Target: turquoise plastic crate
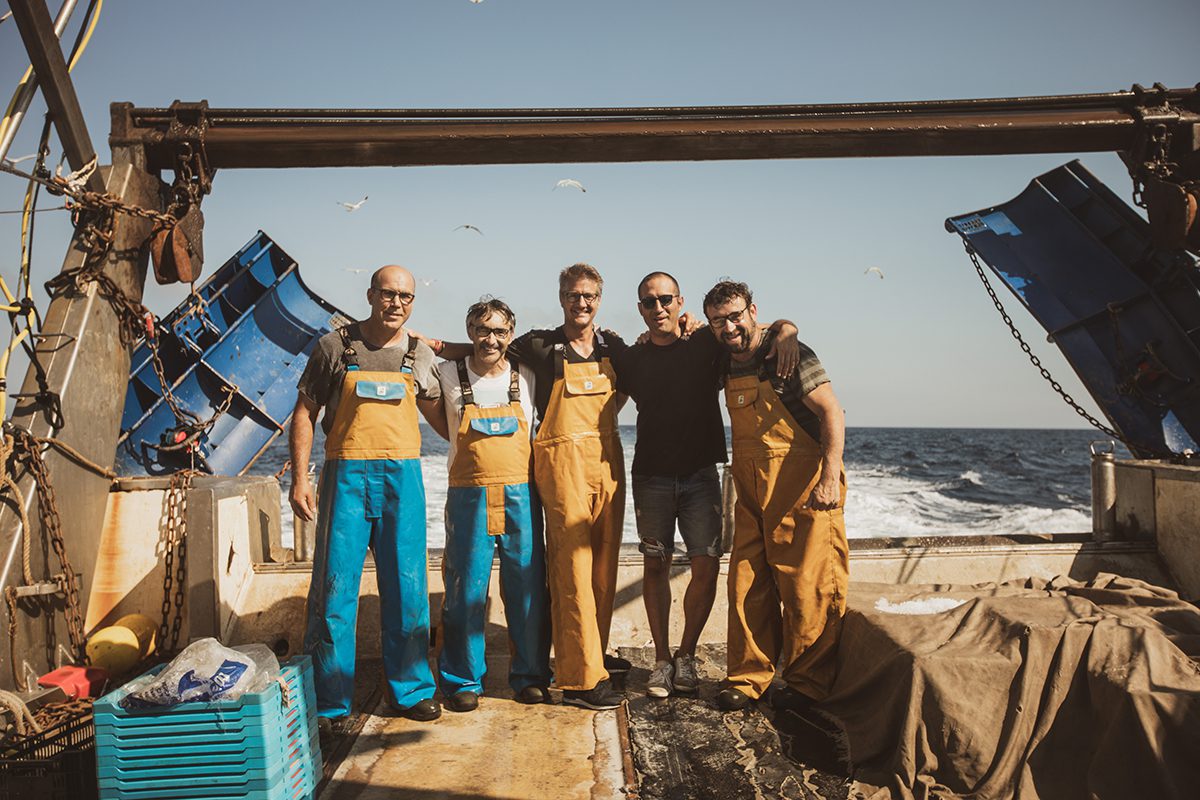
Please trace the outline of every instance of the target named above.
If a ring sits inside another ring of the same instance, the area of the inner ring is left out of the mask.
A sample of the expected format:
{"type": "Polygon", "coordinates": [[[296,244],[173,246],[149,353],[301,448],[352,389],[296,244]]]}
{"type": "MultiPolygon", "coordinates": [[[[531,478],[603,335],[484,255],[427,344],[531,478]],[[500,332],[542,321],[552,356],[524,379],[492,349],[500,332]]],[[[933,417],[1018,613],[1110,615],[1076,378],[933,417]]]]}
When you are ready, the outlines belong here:
{"type": "Polygon", "coordinates": [[[169,708],[123,709],[118,703],[129,692],[121,688],[96,701],[94,708],[96,731],[97,777],[101,800],[233,800],[306,800],[314,796],[320,772],[321,756],[317,731],[315,694],[310,658],[301,655],[284,662],[281,676],[288,689],[289,704],[284,707],[281,686],[276,682],[261,692],[244,695],[237,700],[208,703],[188,703],[169,708]]]}

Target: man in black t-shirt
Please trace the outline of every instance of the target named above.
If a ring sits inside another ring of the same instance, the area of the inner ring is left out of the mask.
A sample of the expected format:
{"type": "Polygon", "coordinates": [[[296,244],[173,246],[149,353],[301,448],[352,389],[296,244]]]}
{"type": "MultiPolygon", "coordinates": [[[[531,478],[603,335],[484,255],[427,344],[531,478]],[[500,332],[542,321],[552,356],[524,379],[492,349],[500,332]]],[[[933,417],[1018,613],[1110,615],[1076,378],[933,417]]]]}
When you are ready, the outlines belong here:
{"type": "MultiPolygon", "coordinates": [[[[725,351],[707,327],[686,339],[679,323],[684,300],[676,280],[666,272],[653,272],[638,284],[638,308],[648,328],[648,340],[634,345],[616,358],[619,390],[633,398],[638,407],[636,448],[631,474],[636,521],[644,565],[643,596],[656,653],[656,662],[647,686],[648,696],[665,699],[672,691],[690,695],[698,690],[695,650],[715,598],[721,548],[722,494],[716,464],[726,462],[725,430],[719,407],[720,368],[725,351]],[[670,572],[677,522],[691,568],[691,578],[684,597],[684,626],[680,646],[673,654],[670,648],[669,623],[671,601],[670,572]]],[[[783,323],[794,337],[795,327],[783,323]]]]}

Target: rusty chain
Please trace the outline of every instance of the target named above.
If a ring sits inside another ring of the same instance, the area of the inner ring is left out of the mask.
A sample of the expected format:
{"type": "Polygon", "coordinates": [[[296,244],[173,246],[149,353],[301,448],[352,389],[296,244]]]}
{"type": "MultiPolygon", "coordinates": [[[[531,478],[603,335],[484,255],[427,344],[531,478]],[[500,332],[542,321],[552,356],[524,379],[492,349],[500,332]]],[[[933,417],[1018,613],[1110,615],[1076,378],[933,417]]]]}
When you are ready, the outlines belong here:
{"type": "Polygon", "coordinates": [[[158,634],[158,646],[160,654],[174,654],[177,650],[182,624],[187,575],[187,497],[195,471],[191,469],[186,469],[171,475],[166,500],[167,504],[164,559],[163,597],[161,609],[162,617],[158,634]]]}
{"type": "Polygon", "coordinates": [[[48,535],[52,547],[59,561],[62,572],[56,578],[66,599],[65,616],[70,640],[76,660],[81,663],[86,663],[84,627],[79,594],[79,579],[67,555],[55,493],[41,450],[42,446],[31,432],[10,425],[18,458],[23,458],[35,484],[42,530],[48,535]]]}
{"type": "Polygon", "coordinates": [[[1073,410],[1093,426],[1107,435],[1129,445],[1123,436],[1098,420],[1085,409],[1080,406],[1042,364],[1023,337],[1006,311],[996,292],[988,280],[975,250],[970,243],[964,241],[965,248],[979,277],[995,307],[1001,316],[1010,333],[1042,376],[1073,410]]]}

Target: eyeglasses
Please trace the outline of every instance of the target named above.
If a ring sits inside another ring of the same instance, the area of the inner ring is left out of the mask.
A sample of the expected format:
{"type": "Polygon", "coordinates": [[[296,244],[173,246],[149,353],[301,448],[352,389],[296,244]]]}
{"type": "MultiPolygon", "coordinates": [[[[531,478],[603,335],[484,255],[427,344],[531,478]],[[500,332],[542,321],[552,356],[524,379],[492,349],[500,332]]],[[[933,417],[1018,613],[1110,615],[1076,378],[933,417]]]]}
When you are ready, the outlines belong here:
{"type": "Polygon", "coordinates": [[[740,310],[728,314],[724,316],[714,317],[708,317],[709,324],[713,329],[720,330],[724,328],[728,322],[736,325],[741,322],[744,315],[748,308],[748,305],[740,310]]]}
{"type": "Polygon", "coordinates": [[[642,308],[649,310],[653,310],[660,303],[663,309],[669,309],[675,301],[676,296],[671,294],[665,294],[663,295],[653,295],[640,298],[639,302],[642,308]]]}
{"type": "Polygon", "coordinates": [[[496,328],[481,326],[475,326],[473,329],[475,335],[481,339],[485,339],[490,336],[494,336],[498,339],[504,339],[511,335],[512,330],[506,327],[496,328]]]}
{"type": "Polygon", "coordinates": [[[379,298],[386,304],[390,305],[398,300],[404,306],[409,306],[416,297],[413,293],[381,288],[375,288],[374,290],[379,298]]]}
{"type": "Polygon", "coordinates": [[[596,293],[566,292],[561,296],[572,304],[581,301],[588,305],[592,305],[599,299],[600,295],[596,293]]]}

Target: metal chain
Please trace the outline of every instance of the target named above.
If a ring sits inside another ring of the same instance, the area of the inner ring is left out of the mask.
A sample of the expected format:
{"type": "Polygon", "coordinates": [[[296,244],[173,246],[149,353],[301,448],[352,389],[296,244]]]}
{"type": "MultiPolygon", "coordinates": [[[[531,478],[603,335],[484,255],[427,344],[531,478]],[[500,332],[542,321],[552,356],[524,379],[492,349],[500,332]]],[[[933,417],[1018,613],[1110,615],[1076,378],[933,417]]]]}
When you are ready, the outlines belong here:
{"type": "Polygon", "coordinates": [[[61,566],[62,571],[59,581],[66,598],[65,616],[69,635],[75,658],[81,663],[86,663],[85,641],[83,619],[79,597],[79,580],[66,552],[60,517],[53,485],[37,439],[30,432],[14,426],[11,430],[15,445],[24,457],[29,471],[34,480],[38,499],[39,515],[43,531],[47,534],[61,566]]]}
{"type": "Polygon", "coordinates": [[[150,220],[169,227],[176,224],[177,219],[172,215],[126,203],[111,193],[90,191],[72,186],[68,178],[27,173],[9,164],[0,162],[0,171],[42,184],[50,193],[70,197],[78,206],[94,209],[106,209],[113,212],[150,220]]]}
{"type": "Polygon", "coordinates": [[[1121,441],[1132,449],[1134,448],[1123,436],[1113,429],[1103,424],[1078,404],[1042,364],[1023,337],[1006,311],[1000,299],[988,280],[977,254],[969,242],[964,242],[964,246],[991,300],[1007,326],[1012,336],[1019,344],[1021,349],[1029,358],[1031,362],[1039,371],[1041,375],[1073,410],[1093,426],[1107,435],[1121,441]]]}
{"type": "Polygon", "coordinates": [[[172,654],[177,651],[182,624],[187,574],[187,497],[195,471],[189,469],[172,474],[166,497],[167,512],[166,520],[162,614],[158,637],[159,653],[172,654]]]}

